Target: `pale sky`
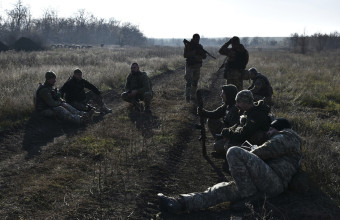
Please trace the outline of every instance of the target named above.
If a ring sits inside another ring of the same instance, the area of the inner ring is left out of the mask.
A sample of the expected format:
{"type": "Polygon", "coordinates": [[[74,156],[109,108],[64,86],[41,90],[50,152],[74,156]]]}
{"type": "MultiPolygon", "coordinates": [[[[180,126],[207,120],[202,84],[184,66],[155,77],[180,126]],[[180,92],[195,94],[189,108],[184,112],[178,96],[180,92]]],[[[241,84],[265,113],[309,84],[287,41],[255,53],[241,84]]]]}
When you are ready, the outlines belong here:
{"type": "MultiPolygon", "coordinates": [[[[137,26],[146,37],[155,38],[190,38],[194,33],[198,33],[203,37],[213,38],[216,37],[229,37],[233,36],[246,37],[287,37],[294,33],[311,35],[315,33],[319,33],[328,34],[336,31],[340,33],[340,0],[94,0],[90,1],[86,0],[22,0],[23,5],[28,6],[33,17],[40,18],[47,9],[52,9],[57,12],[58,17],[74,17],[80,9],[84,9],[87,13],[92,14],[96,17],[105,19],[114,18],[122,23],[129,22],[137,26]]],[[[5,18],[6,10],[12,9],[17,0],[0,0],[0,15],[5,18]]]]}

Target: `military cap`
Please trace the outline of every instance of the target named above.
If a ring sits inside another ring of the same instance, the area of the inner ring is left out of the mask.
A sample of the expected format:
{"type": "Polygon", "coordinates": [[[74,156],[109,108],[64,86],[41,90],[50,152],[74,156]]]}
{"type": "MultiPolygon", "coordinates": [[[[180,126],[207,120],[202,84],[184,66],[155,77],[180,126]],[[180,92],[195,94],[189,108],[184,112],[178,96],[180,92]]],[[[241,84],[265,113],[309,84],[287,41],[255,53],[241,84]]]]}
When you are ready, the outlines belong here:
{"type": "Polygon", "coordinates": [[[280,131],[287,128],[290,129],[291,127],[291,126],[288,120],[284,118],[278,118],[276,119],[272,122],[271,122],[270,126],[274,128],[279,131],[280,131]]]}
{"type": "Polygon", "coordinates": [[[54,78],[56,78],[56,74],[52,71],[49,71],[45,73],[45,79],[48,80],[54,78]]]}
{"type": "Polygon", "coordinates": [[[254,100],[252,92],[248,90],[243,90],[239,92],[238,92],[235,99],[237,101],[239,101],[247,103],[253,103],[253,99],[254,100]]]}

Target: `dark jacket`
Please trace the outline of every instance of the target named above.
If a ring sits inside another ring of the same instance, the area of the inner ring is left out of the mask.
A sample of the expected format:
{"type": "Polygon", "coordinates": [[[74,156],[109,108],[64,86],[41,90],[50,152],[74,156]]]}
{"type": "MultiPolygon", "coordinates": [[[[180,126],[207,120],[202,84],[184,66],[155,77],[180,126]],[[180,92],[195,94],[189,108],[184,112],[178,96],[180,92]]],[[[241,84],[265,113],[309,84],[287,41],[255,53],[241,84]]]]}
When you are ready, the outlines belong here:
{"type": "Polygon", "coordinates": [[[262,101],[258,101],[260,102],[254,103],[254,107],[244,113],[240,118],[240,122],[236,125],[230,128],[226,128],[222,130],[222,135],[227,138],[232,142],[237,143],[242,143],[247,140],[254,144],[262,144],[265,140],[265,134],[269,129],[271,121],[270,116],[269,118],[270,108],[262,101]]]}
{"type": "Polygon", "coordinates": [[[271,97],[273,94],[273,90],[267,77],[261,74],[262,73],[257,73],[256,77],[252,80],[252,83],[248,90],[252,91],[253,95],[257,95],[265,97],[271,97]]]}
{"type": "Polygon", "coordinates": [[[187,65],[194,65],[198,64],[202,65],[202,60],[206,58],[206,54],[203,50],[203,46],[200,44],[195,43],[191,41],[189,42],[191,43],[186,44],[184,50],[184,58],[186,58],[186,61],[187,65]]]}
{"type": "Polygon", "coordinates": [[[212,111],[210,111],[204,110],[202,115],[205,117],[210,118],[216,119],[223,118],[223,120],[225,127],[230,127],[238,123],[239,121],[239,113],[238,108],[234,105],[229,105],[223,104],[223,105],[212,111]]]}
{"type": "Polygon", "coordinates": [[[125,92],[128,92],[133,90],[137,90],[137,94],[142,95],[146,92],[152,92],[152,87],[151,82],[149,78],[145,72],[139,72],[141,71],[133,73],[131,71],[127,77],[125,87],[125,92]]]}
{"type": "Polygon", "coordinates": [[[229,44],[225,44],[220,48],[219,53],[222,55],[226,55],[227,57],[227,61],[225,65],[226,68],[243,70],[245,69],[247,64],[249,60],[249,54],[248,52],[242,44],[240,44],[236,45],[231,48],[228,48],[229,44]]]}
{"type": "Polygon", "coordinates": [[[76,78],[72,77],[60,88],[60,92],[62,96],[63,97],[65,93],[65,98],[66,102],[70,103],[73,102],[85,102],[86,100],[86,94],[84,89],[86,88],[90,90],[96,94],[99,95],[101,94],[99,90],[92,84],[86,80],[85,79],[77,80],[76,78]]]}
{"type": "Polygon", "coordinates": [[[34,102],[36,111],[41,111],[49,109],[53,107],[55,107],[59,106],[62,102],[60,98],[56,89],[53,89],[51,85],[46,82],[43,84],[39,84],[39,86],[36,91],[34,99],[34,102]]]}

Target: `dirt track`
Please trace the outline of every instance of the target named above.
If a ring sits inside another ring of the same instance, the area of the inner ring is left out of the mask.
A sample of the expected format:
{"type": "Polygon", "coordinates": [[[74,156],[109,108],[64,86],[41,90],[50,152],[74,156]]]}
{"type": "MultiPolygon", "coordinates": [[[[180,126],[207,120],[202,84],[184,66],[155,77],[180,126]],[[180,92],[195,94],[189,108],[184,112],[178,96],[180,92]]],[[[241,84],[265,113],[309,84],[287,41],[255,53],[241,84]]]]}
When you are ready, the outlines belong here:
{"type": "MultiPolygon", "coordinates": [[[[194,113],[196,105],[184,103],[184,84],[183,79],[184,69],[158,75],[152,79],[155,96],[152,106],[152,116],[132,111],[128,105],[120,100],[119,90],[109,92],[104,99],[114,112],[85,127],[80,128],[62,124],[55,124],[51,127],[47,121],[38,125],[33,119],[24,126],[1,136],[0,149],[0,215],[10,219],[22,217],[26,219],[152,219],[228,219],[232,216],[241,216],[245,219],[261,218],[267,214],[275,219],[336,219],[340,216],[339,209],[334,203],[310,183],[303,191],[289,190],[277,198],[270,199],[258,206],[254,206],[255,214],[248,208],[236,211],[225,207],[218,207],[198,212],[188,213],[179,216],[160,212],[157,206],[156,193],[161,192],[167,195],[200,191],[221,181],[226,181],[231,179],[227,172],[222,169],[223,159],[214,158],[210,156],[212,140],[208,133],[207,147],[208,157],[203,157],[199,140],[199,132],[194,125],[199,121],[194,113]],[[65,150],[63,146],[84,134],[100,134],[108,132],[116,138],[123,137],[118,141],[121,152],[119,157],[97,158],[80,157],[65,150]],[[22,148],[28,148],[38,146],[42,149],[42,155],[29,160],[24,159],[26,152],[22,148]],[[62,176],[54,174],[58,172],[69,174],[69,180],[61,181],[62,176]],[[113,163],[106,172],[101,171],[109,163],[113,163]],[[38,181],[52,182],[46,185],[38,181]],[[53,185],[53,181],[60,185],[53,185]],[[119,164],[115,161],[119,158],[119,164]],[[36,198],[31,195],[36,194],[36,198]]],[[[223,81],[220,74],[212,74],[205,80],[208,86],[205,90],[204,97],[206,109],[215,109],[220,103],[219,93],[223,81]]]]}

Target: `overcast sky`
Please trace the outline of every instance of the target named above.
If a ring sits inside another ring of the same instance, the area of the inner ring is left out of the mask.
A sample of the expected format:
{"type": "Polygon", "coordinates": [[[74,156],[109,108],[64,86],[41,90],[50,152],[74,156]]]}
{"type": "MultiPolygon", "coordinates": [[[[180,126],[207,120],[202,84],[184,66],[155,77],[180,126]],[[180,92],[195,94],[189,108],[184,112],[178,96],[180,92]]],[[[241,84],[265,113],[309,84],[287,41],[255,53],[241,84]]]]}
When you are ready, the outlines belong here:
{"type": "MultiPolygon", "coordinates": [[[[228,37],[236,35],[240,37],[286,37],[294,33],[310,35],[316,33],[323,33],[328,34],[336,31],[340,32],[340,0],[90,0],[22,0],[22,3],[29,8],[33,17],[40,18],[47,9],[52,9],[57,12],[59,17],[74,17],[80,9],[85,9],[86,12],[100,18],[113,18],[123,23],[128,22],[138,26],[146,37],[161,38],[186,38],[191,37],[194,33],[198,33],[204,37],[228,37]]],[[[6,16],[6,11],[12,9],[17,0],[0,0],[0,12],[2,17],[6,16]]]]}

